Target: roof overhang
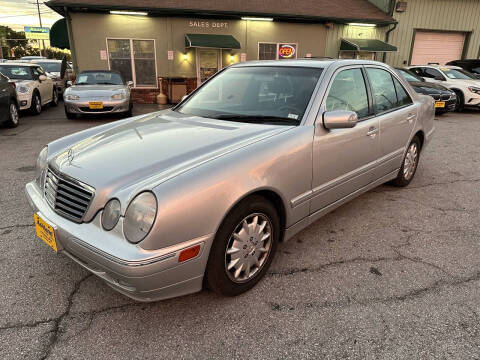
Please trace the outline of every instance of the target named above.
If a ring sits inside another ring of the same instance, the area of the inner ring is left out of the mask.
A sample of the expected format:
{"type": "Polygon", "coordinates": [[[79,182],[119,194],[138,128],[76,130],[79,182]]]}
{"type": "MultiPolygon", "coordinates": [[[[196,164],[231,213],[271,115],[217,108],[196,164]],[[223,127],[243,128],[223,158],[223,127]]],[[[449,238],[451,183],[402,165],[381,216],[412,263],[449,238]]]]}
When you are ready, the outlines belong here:
{"type": "Polygon", "coordinates": [[[325,23],[329,22],[346,24],[351,22],[373,24],[380,26],[384,26],[398,22],[392,18],[379,19],[371,18],[334,17],[330,16],[302,15],[279,13],[251,12],[223,11],[176,8],[148,8],[129,5],[84,4],[80,2],[73,4],[69,2],[64,2],[60,1],[49,1],[44,3],[49,7],[61,15],[65,16],[65,10],[75,12],[108,13],[112,10],[139,11],[148,12],[149,16],[169,16],[224,19],[235,19],[239,20],[243,17],[272,17],[277,21],[312,23],[325,23]]]}
{"type": "Polygon", "coordinates": [[[341,40],[340,51],[359,51],[382,52],[396,52],[398,48],[381,40],[375,39],[351,39],[342,38],[341,40]]]}
{"type": "Polygon", "coordinates": [[[204,34],[185,34],[185,47],[189,48],[193,47],[208,48],[235,49],[240,49],[241,47],[239,42],[231,35],[204,34]]]}

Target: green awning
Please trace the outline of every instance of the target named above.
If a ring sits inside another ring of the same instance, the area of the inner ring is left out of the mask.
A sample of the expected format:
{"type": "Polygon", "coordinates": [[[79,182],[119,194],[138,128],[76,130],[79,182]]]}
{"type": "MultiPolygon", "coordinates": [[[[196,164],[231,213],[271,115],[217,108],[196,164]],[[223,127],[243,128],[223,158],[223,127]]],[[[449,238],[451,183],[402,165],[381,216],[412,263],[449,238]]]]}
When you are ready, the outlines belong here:
{"type": "Polygon", "coordinates": [[[240,49],[241,47],[239,42],[231,35],[202,34],[185,34],[185,45],[187,48],[192,47],[219,48],[228,49],[240,49]]]}
{"type": "Polygon", "coordinates": [[[53,24],[50,30],[50,44],[51,46],[63,49],[70,49],[68,34],[65,18],[62,18],[53,24]]]}
{"type": "Polygon", "coordinates": [[[377,39],[341,39],[340,51],[360,51],[383,52],[393,52],[397,51],[397,47],[396,47],[385,42],[377,39]]]}

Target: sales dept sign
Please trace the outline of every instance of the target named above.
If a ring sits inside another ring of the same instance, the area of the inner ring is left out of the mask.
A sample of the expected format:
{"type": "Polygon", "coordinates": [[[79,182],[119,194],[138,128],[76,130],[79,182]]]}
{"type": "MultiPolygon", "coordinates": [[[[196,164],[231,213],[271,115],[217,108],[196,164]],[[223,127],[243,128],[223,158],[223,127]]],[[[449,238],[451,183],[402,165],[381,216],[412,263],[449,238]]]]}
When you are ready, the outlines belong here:
{"type": "Polygon", "coordinates": [[[24,27],[25,37],[28,39],[45,40],[49,40],[49,33],[50,29],[47,27],[36,27],[26,26],[24,27]]]}
{"type": "Polygon", "coordinates": [[[296,58],[296,44],[279,44],[278,51],[278,55],[279,59],[292,59],[296,58]]]}

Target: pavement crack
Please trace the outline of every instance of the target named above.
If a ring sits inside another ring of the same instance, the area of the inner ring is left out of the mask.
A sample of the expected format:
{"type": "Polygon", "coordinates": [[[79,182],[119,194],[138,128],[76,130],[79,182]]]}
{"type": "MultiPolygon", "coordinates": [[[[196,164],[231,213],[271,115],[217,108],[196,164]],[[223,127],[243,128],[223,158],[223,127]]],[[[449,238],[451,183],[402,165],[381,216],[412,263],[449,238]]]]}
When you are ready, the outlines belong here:
{"type": "Polygon", "coordinates": [[[418,257],[414,257],[408,256],[399,251],[398,248],[396,248],[392,247],[392,249],[399,257],[409,261],[422,264],[435,269],[438,270],[446,275],[447,275],[452,278],[456,278],[456,276],[450,273],[441,267],[437,265],[424,260],[422,258],[418,257]]]}
{"type": "Polygon", "coordinates": [[[54,327],[52,331],[50,336],[49,341],[45,350],[45,354],[41,358],[41,360],[44,360],[48,358],[56,344],[58,340],[58,336],[60,332],[60,326],[63,319],[69,316],[73,301],[74,298],[81,286],[81,284],[89,278],[93,276],[93,274],[88,274],[75,283],[74,287],[72,291],[69,295],[67,299],[67,305],[63,313],[58,316],[58,317],[53,319],[54,323],[54,327]]]}
{"type": "Polygon", "coordinates": [[[40,325],[50,323],[56,320],[54,319],[43,319],[45,320],[40,320],[32,322],[26,323],[17,323],[13,324],[7,323],[6,325],[0,326],[0,331],[8,330],[13,329],[34,328],[40,325]]]}
{"type": "Polygon", "coordinates": [[[34,226],[33,222],[32,224],[18,224],[12,225],[1,227],[0,226],[0,230],[10,229],[17,228],[32,227],[34,226]]]}

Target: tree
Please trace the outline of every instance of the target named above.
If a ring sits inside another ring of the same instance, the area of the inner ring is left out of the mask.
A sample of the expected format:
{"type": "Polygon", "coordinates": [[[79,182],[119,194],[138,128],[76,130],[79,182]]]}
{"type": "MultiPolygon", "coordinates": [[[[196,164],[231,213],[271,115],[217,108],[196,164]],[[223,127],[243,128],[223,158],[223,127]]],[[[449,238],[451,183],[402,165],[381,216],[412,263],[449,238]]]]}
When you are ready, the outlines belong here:
{"type": "Polygon", "coordinates": [[[20,47],[24,48],[27,47],[28,40],[26,38],[24,32],[18,32],[14,30],[7,26],[0,25],[0,42],[2,50],[3,58],[10,57],[10,49],[16,47],[20,47]]]}

